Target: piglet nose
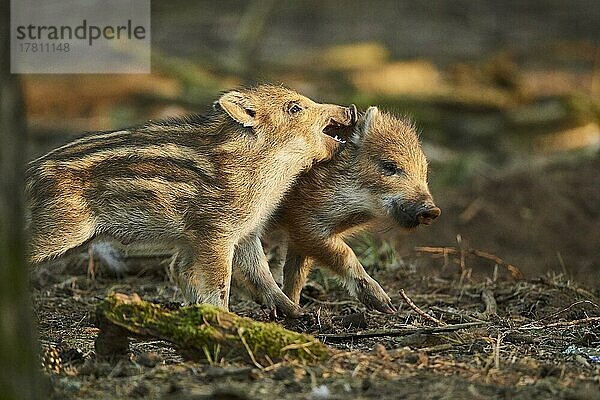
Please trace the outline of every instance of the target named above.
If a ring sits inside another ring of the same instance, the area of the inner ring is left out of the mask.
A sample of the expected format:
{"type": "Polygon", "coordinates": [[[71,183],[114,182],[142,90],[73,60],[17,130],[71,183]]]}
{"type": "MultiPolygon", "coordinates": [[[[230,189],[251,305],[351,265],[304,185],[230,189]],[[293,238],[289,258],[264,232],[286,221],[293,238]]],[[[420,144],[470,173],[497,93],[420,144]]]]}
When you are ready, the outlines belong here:
{"type": "Polygon", "coordinates": [[[421,209],[417,214],[417,219],[420,224],[429,225],[441,214],[441,209],[432,204],[421,209]]]}

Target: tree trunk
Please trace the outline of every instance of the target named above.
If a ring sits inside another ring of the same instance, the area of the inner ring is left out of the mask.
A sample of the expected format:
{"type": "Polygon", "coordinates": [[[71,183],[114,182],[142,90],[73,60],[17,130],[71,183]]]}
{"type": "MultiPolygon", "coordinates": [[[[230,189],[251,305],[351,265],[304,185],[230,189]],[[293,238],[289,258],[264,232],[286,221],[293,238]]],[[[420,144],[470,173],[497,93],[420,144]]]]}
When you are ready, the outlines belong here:
{"type": "Polygon", "coordinates": [[[40,398],[40,392],[34,330],[32,322],[32,312],[27,270],[24,259],[23,230],[23,207],[22,198],[25,133],[22,95],[18,77],[10,73],[10,16],[8,0],[0,0],[0,98],[0,282],[0,396],[4,399],[29,399],[40,398]]]}

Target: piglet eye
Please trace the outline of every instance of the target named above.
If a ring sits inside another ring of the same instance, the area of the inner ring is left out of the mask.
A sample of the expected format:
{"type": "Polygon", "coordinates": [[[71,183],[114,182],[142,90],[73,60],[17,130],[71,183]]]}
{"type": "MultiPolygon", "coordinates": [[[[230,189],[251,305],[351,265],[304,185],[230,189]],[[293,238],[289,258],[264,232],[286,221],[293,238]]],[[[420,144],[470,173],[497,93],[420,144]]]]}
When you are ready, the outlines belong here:
{"type": "Polygon", "coordinates": [[[289,111],[291,114],[296,114],[303,110],[302,109],[298,104],[294,103],[293,102],[290,106],[289,111]]]}
{"type": "Polygon", "coordinates": [[[397,173],[398,172],[398,168],[396,164],[392,161],[383,161],[379,164],[381,169],[385,175],[393,175],[397,173]]]}

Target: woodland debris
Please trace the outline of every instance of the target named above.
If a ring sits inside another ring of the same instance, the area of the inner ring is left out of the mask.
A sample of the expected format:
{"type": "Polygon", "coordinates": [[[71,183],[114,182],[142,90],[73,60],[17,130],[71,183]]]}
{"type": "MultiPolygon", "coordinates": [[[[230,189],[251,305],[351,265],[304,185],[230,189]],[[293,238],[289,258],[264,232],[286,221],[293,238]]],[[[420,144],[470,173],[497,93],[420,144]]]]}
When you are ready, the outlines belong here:
{"type": "Polygon", "coordinates": [[[406,294],[404,290],[405,289],[400,289],[400,293],[405,302],[418,314],[424,318],[434,323],[439,326],[442,326],[446,324],[436,318],[426,313],[417,306],[414,303],[406,294]]]}
{"type": "Polygon", "coordinates": [[[504,266],[509,272],[514,279],[522,279],[523,275],[519,268],[505,261],[501,258],[497,256],[487,252],[475,249],[458,249],[454,247],[415,247],[415,251],[419,253],[428,253],[442,256],[446,259],[448,255],[462,255],[467,254],[491,261],[498,265],[504,266]]]}
{"type": "Polygon", "coordinates": [[[317,335],[318,338],[333,341],[349,340],[382,337],[394,337],[411,335],[416,334],[432,334],[454,332],[460,330],[488,325],[488,322],[472,322],[457,324],[447,325],[436,327],[414,327],[412,326],[404,328],[384,330],[338,334],[321,334],[317,335]]]}
{"type": "Polygon", "coordinates": [[[276,323],[262,323],[225,311],[210,305],[197,305],[182,307],[175,310],[169,310],[159,305],[144,301],[136,294],[130,296],[118,293],[110,295],[96,307],[96,315],[100,331],[95,344],[97,355],[106,356],[127,353],[129,345],[129,338],[148,340],[160,339],[173,343],[187,357],[193,359],[205,359],[211,362],[216,362],[224,356],[228,359],[243,358],[261,368],[261,364],[281,360],[316,361],[329,354],[328,348],[312,336],[287,330],[276,323]]]}
{"type": "Polygon", "coordinates": [[[493,315],[497,315],[497,303],[493,293],[490,289],[484,288],[481,293],[481,297],[484,303],[486,308],[485,309],[484,314],[489,316],[493,315]]]}
{"type": "Polygon", "coordinates": [[[600,323],[600,317],[596,316],[592,316],[594,317],[589,317],[575,320],[565,321],[561,321],[539,325],[535,324],[528,324],[517,329],[521,330],[538,330],[557,327],[572,327],[580,325],[586,325],[592,323],[600,323]]]}

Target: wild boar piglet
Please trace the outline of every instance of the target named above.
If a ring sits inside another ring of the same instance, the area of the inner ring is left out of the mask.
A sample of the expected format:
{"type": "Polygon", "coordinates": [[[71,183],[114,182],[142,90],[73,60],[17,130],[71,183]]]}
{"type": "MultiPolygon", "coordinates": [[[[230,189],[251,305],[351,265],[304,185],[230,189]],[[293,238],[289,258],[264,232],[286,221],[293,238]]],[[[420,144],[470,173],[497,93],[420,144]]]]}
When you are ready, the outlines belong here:
{"type": "MultiPolygon", "coordinates": [[[[300,295],[308,274],[315,263],[329,268],[341,281],[350,293],[370,308],[389,313],[395,310],[389,297],[377,282],[368,275],[352,250],[345,242],[344,238],[370,227],[390,225],[409,230],[421,225],[430,225],[442,212],[434,203],[428,187],[428,165],[413,124],[407,119],[401,119],[371,106],[359,120],[347,145],[329,161],[319,164],[298,179],[277,210],[267,231],[283,233],[287,244],[287,252],[283,269],[283,291],[295,304],[299,304],[300,295]]],[[[247,285],[253,281],[243,278],[256,268],[244,263],[252,258],[238,255],[243,250],[247,254],[259,253],[263,250],[257,246],[236,251],[234,271],[237,280],[244,284],[250,293],[256,292],[258,288],[247,285]]],[[[261,286],[259,291],[278,291],[274,286],[267,289],[261,286]]]]}
{"type": "MultiPolygon", "coordinates": [[[[227,309],[234,249],[241,243],[256,240],[273,211],[297,176],[317,162],[331,158],[340,145],[341,127],[355,124],[356,108],[327,104],[319,104],[289,89],[277,86],[264,85],[226,92],[215,103],[210,114],[147,123],[133,128],[88,136],[59,148],[31,162],[27,174],[26,197],[28,206],[29,260],[38,263],[58,257],[71,250],[95,241],[112,241],[117,247],[134,243],[151,248],[166,247],[178,253],[174,274],[188,302],[210,303],[227,309]]],[[[274,294],[278,303],[294,307],[282,292],[274,294]]]]}

